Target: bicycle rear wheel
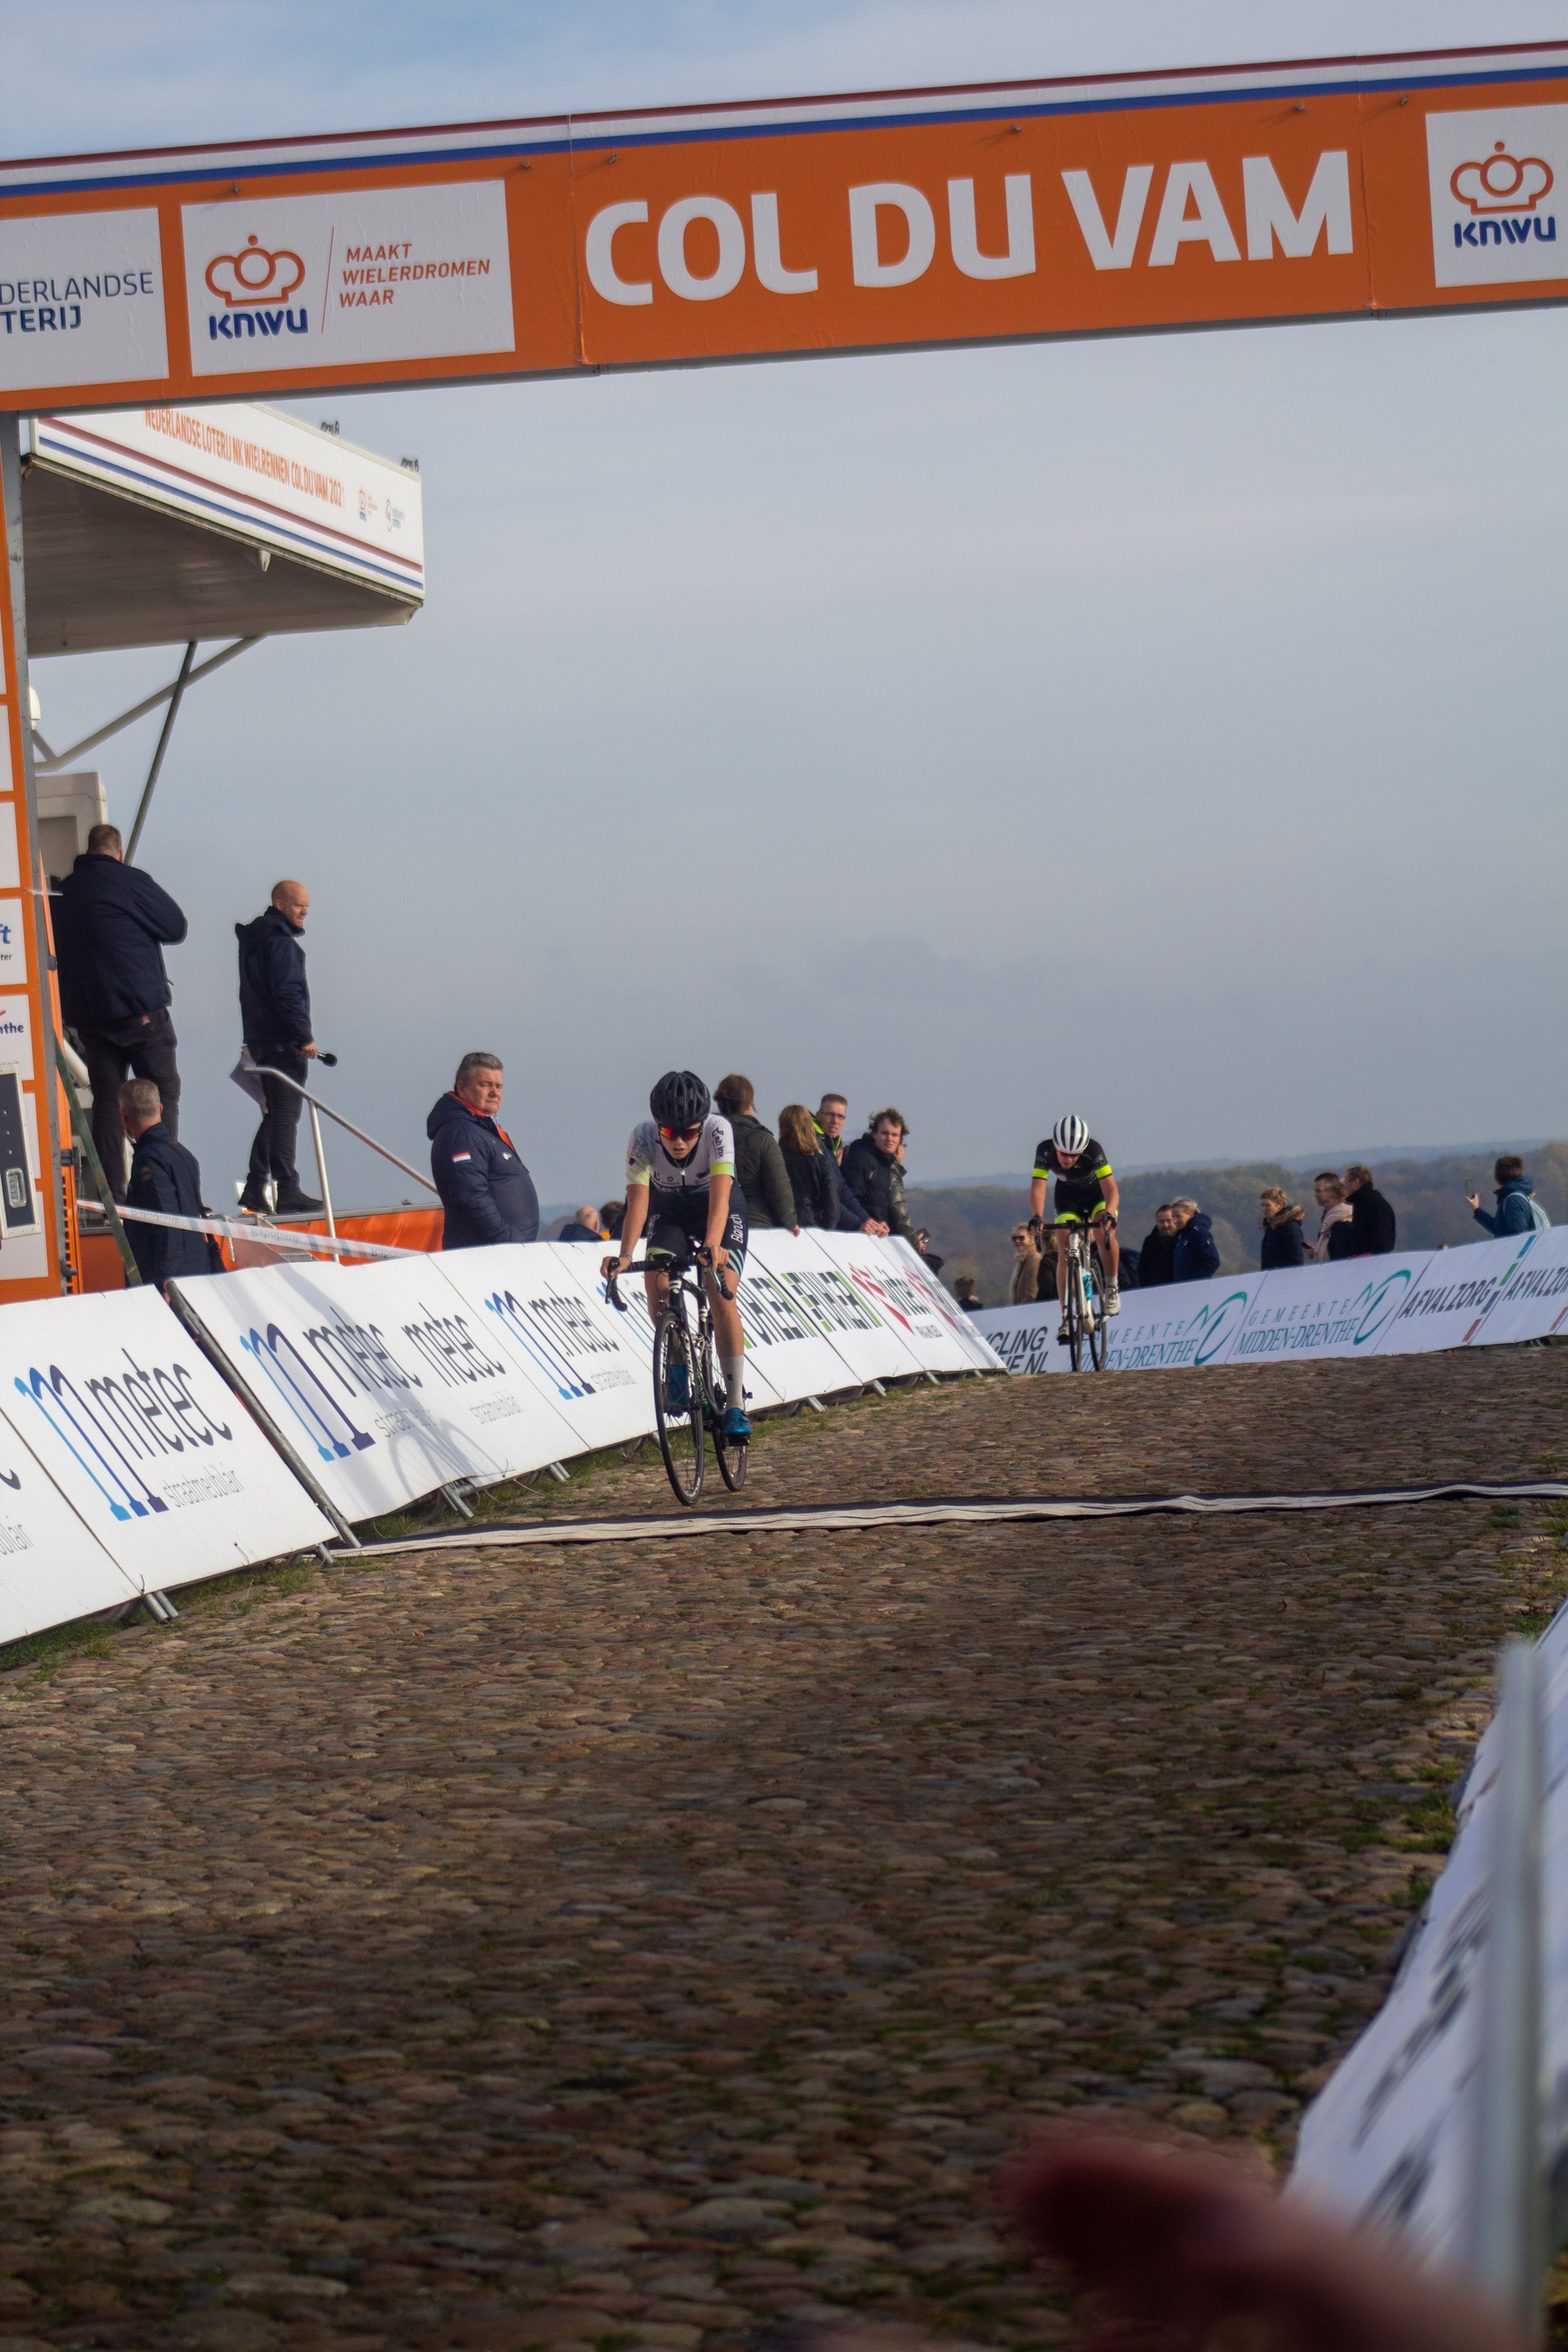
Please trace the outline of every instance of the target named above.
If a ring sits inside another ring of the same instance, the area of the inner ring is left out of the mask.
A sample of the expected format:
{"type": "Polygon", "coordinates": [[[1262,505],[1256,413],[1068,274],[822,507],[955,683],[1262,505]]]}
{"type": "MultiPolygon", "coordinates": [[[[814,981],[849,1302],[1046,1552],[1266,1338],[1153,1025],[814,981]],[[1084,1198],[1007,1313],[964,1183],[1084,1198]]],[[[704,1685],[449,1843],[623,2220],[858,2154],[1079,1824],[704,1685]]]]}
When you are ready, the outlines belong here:
{"type": "Polygon", "coordinates": [[[680,1314],[668,1305],[658,1314],[654,1335],[653,1372],[657,1433],[667,1472],[677,1498],[689,1505],[698,1500],[702,1487],[705,1460],[703,1385],[694,1349],[680,1314]],[[684,1402],[670,1402],[670,1376],[674,1374],[677,1395],[684,1386],[684,1402]]]}
{"type": "Polygon", "coordinates": [[[1092,1300],[1093,1324],[1089,1335],[1091,1366],[1096,1370],[1105,1370],[1108,1349],[1108,1327],[1106,1319],[1104,1300],[1105,1284],[1102,1267],[1097,1255],[1091,1255],[1089,1265],[1092,1300]]]}

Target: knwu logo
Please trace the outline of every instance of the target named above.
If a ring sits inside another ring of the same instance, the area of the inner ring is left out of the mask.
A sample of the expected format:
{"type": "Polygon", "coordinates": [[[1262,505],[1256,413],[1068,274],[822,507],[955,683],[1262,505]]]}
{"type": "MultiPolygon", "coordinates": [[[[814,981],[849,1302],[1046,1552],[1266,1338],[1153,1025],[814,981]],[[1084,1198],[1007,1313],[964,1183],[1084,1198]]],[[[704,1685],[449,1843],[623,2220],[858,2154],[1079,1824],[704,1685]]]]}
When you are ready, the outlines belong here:
{"type": "Polygon", "coordinates": [[[1458,202],[1467,206],[1473,217],[1466,223],[1453,223],[1455,245],[1524,244],[1533,232],[1539,242],[1555,241],[1556,216],[1542,217],[1536,209],[1554,185],[1554,173],[1544,159],[1535,156],[1517,157],[1508,152],[1504,141],[1498,140],[1493,153],[1483,162],[1468,159],[1450,174],[1450,189],[1458,202]]]}
{"type": "Polygon", "coordinates": [[[235,341],[244,335],[277,336],[286,331],[300,335],[308,332],[308,307],[289,308],[289,299],[303,284],[307,271],[301,256],[287,247],[270,251],[252,234],[239,252],[215,256],[204,272],[208,291],[225,304],[224,312],[208,314],[209,339],[235,341]]]}
{"type": "Polygon", "coordinates": [[[1434,247],[1434,277],[1437,287],[1549,280],[1568,275],[1552,199],[1568,171],[1568,104],[1426,115],[1426,131],[1434,247]]]}

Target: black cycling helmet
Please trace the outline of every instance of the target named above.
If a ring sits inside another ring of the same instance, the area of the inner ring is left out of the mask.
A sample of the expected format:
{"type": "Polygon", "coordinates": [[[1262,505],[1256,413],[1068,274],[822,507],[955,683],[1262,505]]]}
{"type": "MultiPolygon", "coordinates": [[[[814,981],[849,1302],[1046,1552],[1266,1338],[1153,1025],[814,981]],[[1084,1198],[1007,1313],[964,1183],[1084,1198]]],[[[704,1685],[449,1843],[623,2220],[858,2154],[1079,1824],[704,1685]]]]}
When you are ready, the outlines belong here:
{"type": "Polygon", "coordinates": [[[709,1088],[700,1077],[689,1070],[670,1070],[657,1082],[649,1096],[650,1109],[658,1124],[682,1130],[701,1125],[711,1109],[711,1097],[709,1088]]]}

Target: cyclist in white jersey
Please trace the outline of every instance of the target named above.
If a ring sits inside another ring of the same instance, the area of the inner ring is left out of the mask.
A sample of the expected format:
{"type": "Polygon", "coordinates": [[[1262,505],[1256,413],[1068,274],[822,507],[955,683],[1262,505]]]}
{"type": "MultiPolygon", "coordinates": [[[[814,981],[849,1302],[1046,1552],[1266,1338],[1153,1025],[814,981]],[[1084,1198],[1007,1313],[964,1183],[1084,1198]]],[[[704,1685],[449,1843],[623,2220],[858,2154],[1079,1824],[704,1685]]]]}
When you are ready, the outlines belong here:
{"type": "MultiPolygon", "coordinates": [[[[748,1439],[752,1431],[744,1408],[744,1338],[739,1307],[715,1276],[729,1271],[731,1288],[737,1287],[749,1238],[744,1197],[734,1185],[734,1143],[730,1122],[712,1111],[710,1090],[693,1073],[668,1071],[650,1093],[651,1117],[635,1127],[627,1143],[626,1213],[617,1257],[605,1257],[602,1270],[605,1276],[628,1270],[638,1240],[647,1231],[647,1260],[675,1256],[692,1240],[706,1246],[710,1259],[703,1278],[712,1315],[727,1403],[723,1432],[727,1440],[748,1439]]],[[[650,1271],[646,1277],[650,1316],[656,1317],[668,1296],[668,1274],[650,1271]]],[[[685,1365],[675,1364],[668,1373],[672,1390],[689,1379],[685,1365]]],[[[666,1402],[676,1412],[686,1409],[689,1395],[671,1393],[666,1402]]]]}

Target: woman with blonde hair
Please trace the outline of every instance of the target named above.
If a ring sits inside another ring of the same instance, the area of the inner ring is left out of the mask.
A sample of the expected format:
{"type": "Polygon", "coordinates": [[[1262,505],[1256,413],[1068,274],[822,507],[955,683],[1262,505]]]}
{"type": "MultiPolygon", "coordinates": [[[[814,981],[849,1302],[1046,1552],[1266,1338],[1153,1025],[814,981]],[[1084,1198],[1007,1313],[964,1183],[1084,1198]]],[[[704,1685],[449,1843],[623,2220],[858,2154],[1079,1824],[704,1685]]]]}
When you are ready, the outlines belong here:
{"type": "Polygon", "coordinates": [[[1259,1264],[1263,1271],[1300,1267],[1306,1262],[1308,1254],[1302,1229],[1303,1209],[1291,1202],[1283,1189],[1271,1186],[1261,1191],[1262,1229],[1259,1264]]]}
{"type": "Polygon", "coordinates": [[[1342,1179],[1334,1171],[1321,1171],[1314,1180],[1313,1191],[1321,1211],[1318,1237],[1308,1252],[1315,1263],[1336,1261],[1348,1255],[1352,1214],[1342,1179]]]}
{"type": "Polygon", "coordinates": [[[797,1226],[833,1230],[838,1222],[838,1197],[833,1171],[821,1147],[821,1138],[811,1112],[802,1104],[790,1104],[782,1110],[779,1120],[780,1152],[794,1193],[797,1226]]]}

